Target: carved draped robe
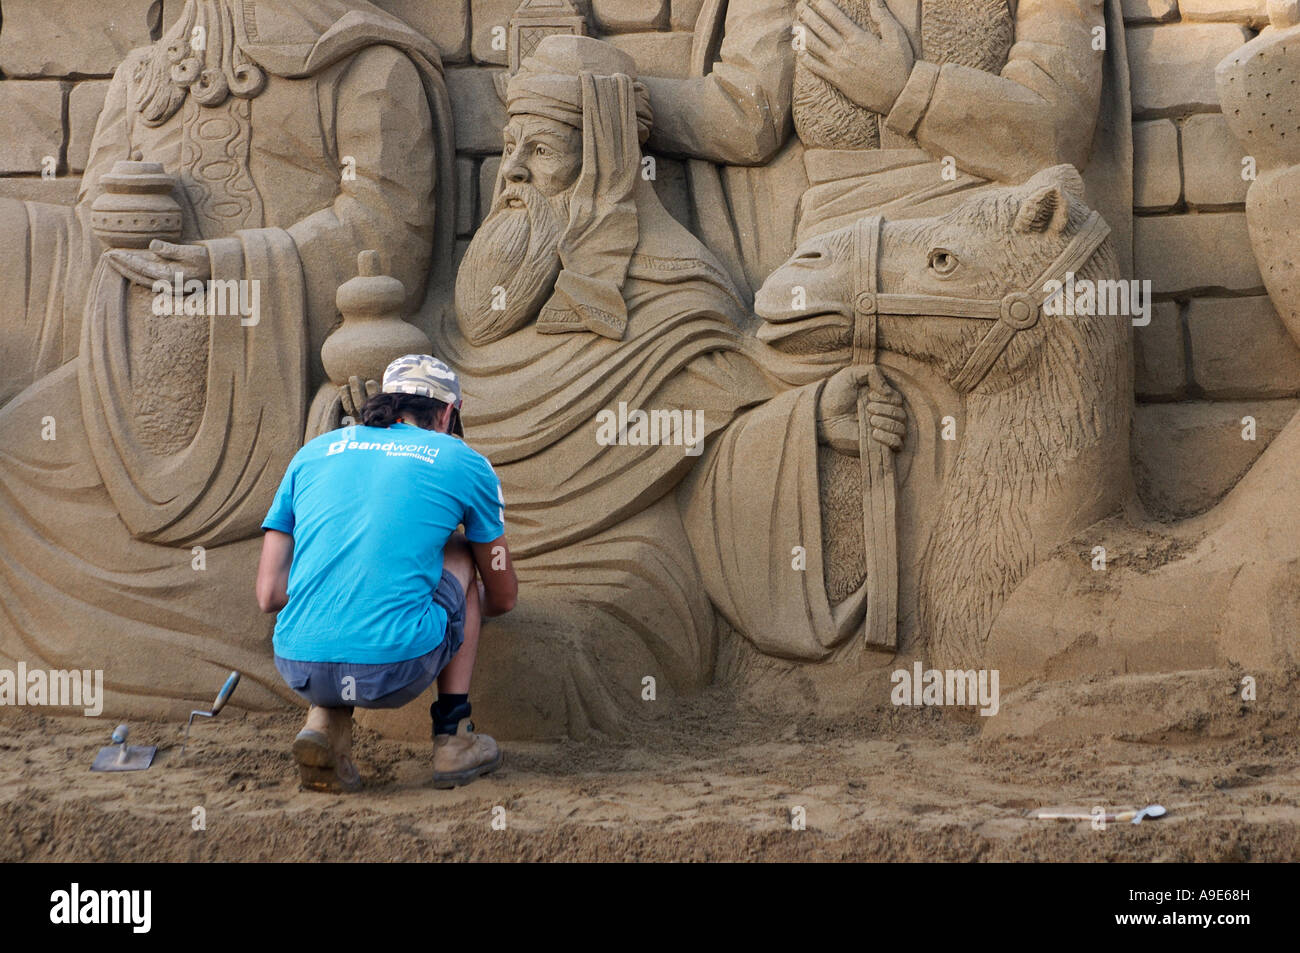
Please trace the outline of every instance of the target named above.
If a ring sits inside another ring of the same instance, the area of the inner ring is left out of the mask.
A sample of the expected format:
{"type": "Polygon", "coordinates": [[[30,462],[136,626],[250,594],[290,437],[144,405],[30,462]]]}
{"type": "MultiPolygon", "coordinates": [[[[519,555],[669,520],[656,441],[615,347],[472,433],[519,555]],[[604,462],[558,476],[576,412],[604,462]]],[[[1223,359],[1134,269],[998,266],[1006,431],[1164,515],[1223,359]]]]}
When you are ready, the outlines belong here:
{"type": "Polygon", "coordinates": [[[740,411],[769,397],[774,390],[752,357],[752,341],[739,330],[748,318],[730,282],[711,254],[663,209],[648,182],[637,183],[639,238],[622,289],[629,320],[621,341],[589,332],[541,333],[532,324],[485,345],[470,345],[455,322],[447,320],[434,345],[459,373],[464,391],[467,439],[494,464],[506,501],[507,532],[524,596],[517,610],[493,626],[532,626],[508,643],[498,631],[484,636],[477,694],[503,707],[526,698],[527,719],[581,734],[587,727],[611,728],[627,707],[610,697],[636,697],[643,675],[654,675],[661,693],[695,691],[710,681],[715,657],[714,612],[701,586],[684,530],[674,489],[700,459],[679,443],[604,445],[597,437],[600,411],[671,411],[702,414],[701,440],[717,435],[740,411]],[[561,716],[542,708],[568,705],[561,716]]]}
{"type": "Polygon", "coordinates": [[[167,120],[150,127],[132,106],[135,66],[150,50],[135,51],[116,72],[96,132],[79,202],[73,209],[0,199],[1,297],[9,307],[0,326],[0,358],[4,373],[0,433],[0,664],[104,669],[110,708],[172,714],[193,706],[181,699],[207,697],[231,667],[245,672],[242,703],[261,708],[289,695],[270,662],[272,616],[259,614],[252,594],[261,523],[285,467],[300,444],[309,389],[322,380],[318,347],[337,320],[334,291],[355,272],[358,251],[380,248],[387,271],[405,282],[413,307],[423,296],[432,250],[450,246],[451,122],[437,49],[410,28],[367,3],[243,3],[244,52],[267,73],[267,88],[255,97],[199,106],[193,95],[167,120]],[[214,279],[257,281],[261,314],[251,327],[232,316],[155,316],[150,289],[133,287],[101,261],[88,214],[105,172],[136,153],[179,176],[178,198],[185,212],[184,241],[208,246],[214,279]]]}

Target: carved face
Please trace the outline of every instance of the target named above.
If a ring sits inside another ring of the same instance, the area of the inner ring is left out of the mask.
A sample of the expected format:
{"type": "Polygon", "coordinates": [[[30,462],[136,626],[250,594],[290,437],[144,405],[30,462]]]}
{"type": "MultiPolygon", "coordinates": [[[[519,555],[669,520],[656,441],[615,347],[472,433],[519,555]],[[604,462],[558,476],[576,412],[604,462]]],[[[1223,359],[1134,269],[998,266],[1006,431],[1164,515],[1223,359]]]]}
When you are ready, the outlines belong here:
{"type": "Polygon", "coordinates": [[[531,115],[515,116],[505,130],[505,147],[498,190],[491,209],[472,240],[458,271],[455,300],[458,323],[469,342],[479,345],[490,343],[518,330],[534,319],[551,293],[560,268],[559,242],[569,221],[569,198],[582,167],[581,133],[562,123],[531,115]]]}
{"type": "Polygon", "coordinates": [[[554,197],[572,188],[581,170],[583,156],[581,131],[567,124],[541,116],[522,114],[512,118],[504,130],[504,148],[501,173],[505,183],[530,184],[547,197],[554,197]]]}

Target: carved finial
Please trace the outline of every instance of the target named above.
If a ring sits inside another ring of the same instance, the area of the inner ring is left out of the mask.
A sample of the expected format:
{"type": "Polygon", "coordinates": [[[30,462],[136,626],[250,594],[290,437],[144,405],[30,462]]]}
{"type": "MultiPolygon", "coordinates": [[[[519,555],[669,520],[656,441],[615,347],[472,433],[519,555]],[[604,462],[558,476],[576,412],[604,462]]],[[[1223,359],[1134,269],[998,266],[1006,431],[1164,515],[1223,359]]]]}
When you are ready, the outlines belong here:
{"type": "Polygon", "coordinates": [[[367,380],[380,380],[388,363],[404,353],[426,353],[432,345],[425,333],[404,319],[405,287],[399,279],[383,273],[379,251],[363,250],[357,256],[358,275],[344,283],[337,289],[336,302],[343,321],[325,341],[321,351],[322,363],[332,382],[342,385],[354,376],[367,380]]]}
{"type": "Polygon", "coordinates": [[[510,75],[517,72],[522,61],[530,55],[542,39],[553,34],[586,35],[586,20],[570,0],[523,0],[510,20],[508,42],[508,66],[510,75]]]}

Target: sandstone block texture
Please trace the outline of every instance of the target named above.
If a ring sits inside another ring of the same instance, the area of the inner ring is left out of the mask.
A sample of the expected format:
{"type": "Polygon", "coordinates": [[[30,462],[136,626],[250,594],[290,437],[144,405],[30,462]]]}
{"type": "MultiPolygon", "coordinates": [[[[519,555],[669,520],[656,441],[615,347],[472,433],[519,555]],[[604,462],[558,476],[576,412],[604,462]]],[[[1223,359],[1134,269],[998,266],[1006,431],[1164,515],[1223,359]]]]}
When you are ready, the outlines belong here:
{"type": "Polygon", "coordinates": [[[375,0],[377,5],[404,20],[436,43],[445,63],[468,61],[469,56],[470,12],[469,0],[375,0]]]}
{"type": "Polygon", "coordinates": [[[498,155],[488,157],[483,160],[479,169],[478,186],[478,212],[475,226],[488,216],[494,194],[495,184],[502,158],[498,155]]]}
{"type": "Polygon", "coordinates": [[[1180,23],[1133,27],[1125,32],[1130,71],[1132,106],[1135,116],[1147,118],[1162,115],[1174,115],[1190,111],[1212,111],[1218,109],[1219,101],[1215,86],[1214,68],[1223,58],[1250,38],[1250,32],[1240,24],[1199,23],[1193,24],[1180,23]]]}
{"type": "Polygon", "coordinates": [[[1183,21],[1220,22],[1239,22],[1258,28],[1268,23],[1267,0],[1181,0],[1178,6],[1183,21]]]}
{"type": "Polygon", "coordinates": [[[114,0],[110,2],[88,2],[84,0],[4,0],[2,7],[3,23],[0,27],[0,72],[9,77],[106,76],[112,73],[129,50],[150,44],[152,31],[159,26],[162,5],[152,0],[114,0]]]}
{"type": "Polygon", "coordinates": [[[499,154],[502,149],[502,131],[507,122],[507,114],[493,79],[502,70],[466,67],[447,69],[446,80],[454,118],[458,151],[479,154],[499,154]]]}
{"type": "Polygon", "coordinates": [[[76,203],[82,181],[80,176],[63,175],[48,179],[37,176],[0,177],[0,198],[38,202],[56,205],[70,206],[76,203]]]}
{"type": "Polygon", "coordinates": [[[471,51],[473,60],[480,63],[506,65],[508,61],[505,41],[508,34],[509,21],[519,5],[518,0],[474,0],[471,18],[471,51]]]}
{"type": "Polygon", "coordinates": [[[1135,279],[1151,279],[1153,292],[1157,294],[1176,294],[1215,290],[1242,292],[1263,291],[1263,281],[1251,250],[1245,214],[1241,212],[1140,216],[1134,219],[1135,279]]]}
{"type": "Polygon", "coordinates": [[[1135,476],[1140,497],[1147,508],[1156,518],[1177,519],[1207,510],[1237,482],[1300,408],[1300,400],[1285,399],[1217,402],[1186,402],[1137,405],[1134,420],[1134,452],[1135,476]],[[1255,440],[1243,439],[1244,418],[1254,419],[1255,440]]]}
{"type": "Polygon", "coordinates": [[[694,35],[686,32],[647,32],[618,34],[607,37],[610,43],[633,57],[636,61],[639,74],[643,76],[674,78],[686,78],[689,74],[690,58],[694,35]]]}
{"type": "Polygon", "coordinates": [[[1179,160],[1178,129],[1171,119],[1133,123],[1134,175],[1134,207],[1146,211],[1170,210],[1178,204],[1182,195],[1182,179],[1179,160]]]}
{"type": "Polygon", "coordinates": [[[1125,23],[1144,23],[1159,22],[1176,19],[1178,15],[1178,5],[1177,0],[1122,0],[1122,12],[1125,23]]]}
{"type": "Polygon", "coordinates": [[[602,34],[645,32],[667,29],[670,23],[671,11],[669,0],[591,0],[591,9],[597,33],[602,34]]]}
{"type": "Polygon", "coordinates": [[[1192,207],[1208,208],[1243,204],[1251,181],[1242,176],[1244,151],[1221,114],[1203,114],[1189,117],[1182,125],[1182,152],[1186,201],[1192,207]]]}
{"type": "Polygon", "coordinates": [[[465,156],[458,156],[456,160],[457,187],[456,232],[458,237],[471,235],[479,220],[477,215],[478,171],[475,159],[465,156]]]}
{"type": "Polygon", "coordinates": [[[93,80],[76,84],[72,89],[68,99],[69,135],[67,162],[71,171],[82,172],[86,167],[90,151],[90,145],[110,84],[109,80],[93,80]]]}
{"type": "Polygon", "coordinates": [[[1266,295],[1237,298],[1198,298],[1189,303],[1187,318],[1193,380],[1205,395],[1214,399],[1288,397],[1300,394],[1300,352],[1266,295]]]}
{"type": "Polygon", "coordinates": [[[693,31],[703,4],[703,0],[671,0],[670,26],[674,30],[693,31]]]}
{"type": "Polygon", "coordinates": [[[1170,400],[1183,398],[1187,391],[1187,364],[1182,319],[1178,304],[1170,300],[1155,304],[1150,325],[1134,328],[1135,386],[1137,398],[1148,400],[1170,400]]]}
{"type": "Polygon", "coordinates": [[[47,166],[47,157],[52,157],[57,165],[63,147],[63,117],[64,99],[63,84],[56,81],[36,81],[0,80],[0,128],[5,132],[0,138],[0,174],[41,173],[47,166]]]}

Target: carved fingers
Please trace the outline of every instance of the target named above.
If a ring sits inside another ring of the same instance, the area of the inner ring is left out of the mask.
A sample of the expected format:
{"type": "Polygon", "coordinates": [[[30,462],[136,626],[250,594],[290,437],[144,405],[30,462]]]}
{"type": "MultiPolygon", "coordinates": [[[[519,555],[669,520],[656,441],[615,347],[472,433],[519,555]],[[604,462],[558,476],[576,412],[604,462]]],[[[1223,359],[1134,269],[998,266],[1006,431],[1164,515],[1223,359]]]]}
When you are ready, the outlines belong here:
{"type": "Polygon", "coordinates": [[[872,365],[866,369],[867,396],[866,411],[869,416],[872,439],[896,451],[901,449],[906,433],[906,412],[901,394],[889,384],[878,366],[872,365]]]}
{"type": "Polygon", "coordinates": [[[372,380],[362,381],[360,377],[354,375],[350,377],[347,384],[340,386],[340,397],[342,413],[345,418],[350,418],[355,423],[360,423],[360,411],[369,398],[379,394],[381,388],[379,382],[372,380]]]}
{"type": "Polygon", "coordinates": [[[891,386],[877,365],[844,367],[826,382],[819,397],[817,411],[819,440],[839,452],[855,456],[859,454],[861,435],[859,419],[860,410],[868,416],[872,439],[894,450],[901,450],[906,434],[906,412],[901,394],[891,386]],[[862,396],[866,397],[866,404],[859,404],[862,396]]]}
{"type": "Polygon", "coordinates": [[[869,401],[866,408],[870,416],[872,439],[897,451],[902,447],[906,432],[906,410],[900,405],[874,401],[869,401]]]}
{"type": "Polygon", "coordinates": [[[913,63],[911,44],[904,29],[880,0],[872,0],[870,11],[872,19],[881,32],[879,37],[853,20],[832,0],[805,0],[797,8],[797,19],[805,30],[805,44],[800,54],[804,67],[838,89],[849,99],[860,107],[882,114],[889,112],[909,77],[913,63]]]}
{"type": "Polygon", "coordinates": [[[104,257],[109,265],[130,281],[140,286],[151,287],[157,282],[172,284],[178,280],[182,287],[187,281],[208,279],[211,273],[210,257],[207,248],[201,245],[181,245],[155,240],[148,251],[138,251],[126,249],[113,249],[105,252],[104,257]]]}
{"type": "Polygon", "coordinates": [[[211,264],[209,251],[206,246],[199,244],[176,244],[161,240],[153,240],[149,250],[165,262],[172,262],[181,267],[188,279],[205,280],[211,276],[211,264]]]}

